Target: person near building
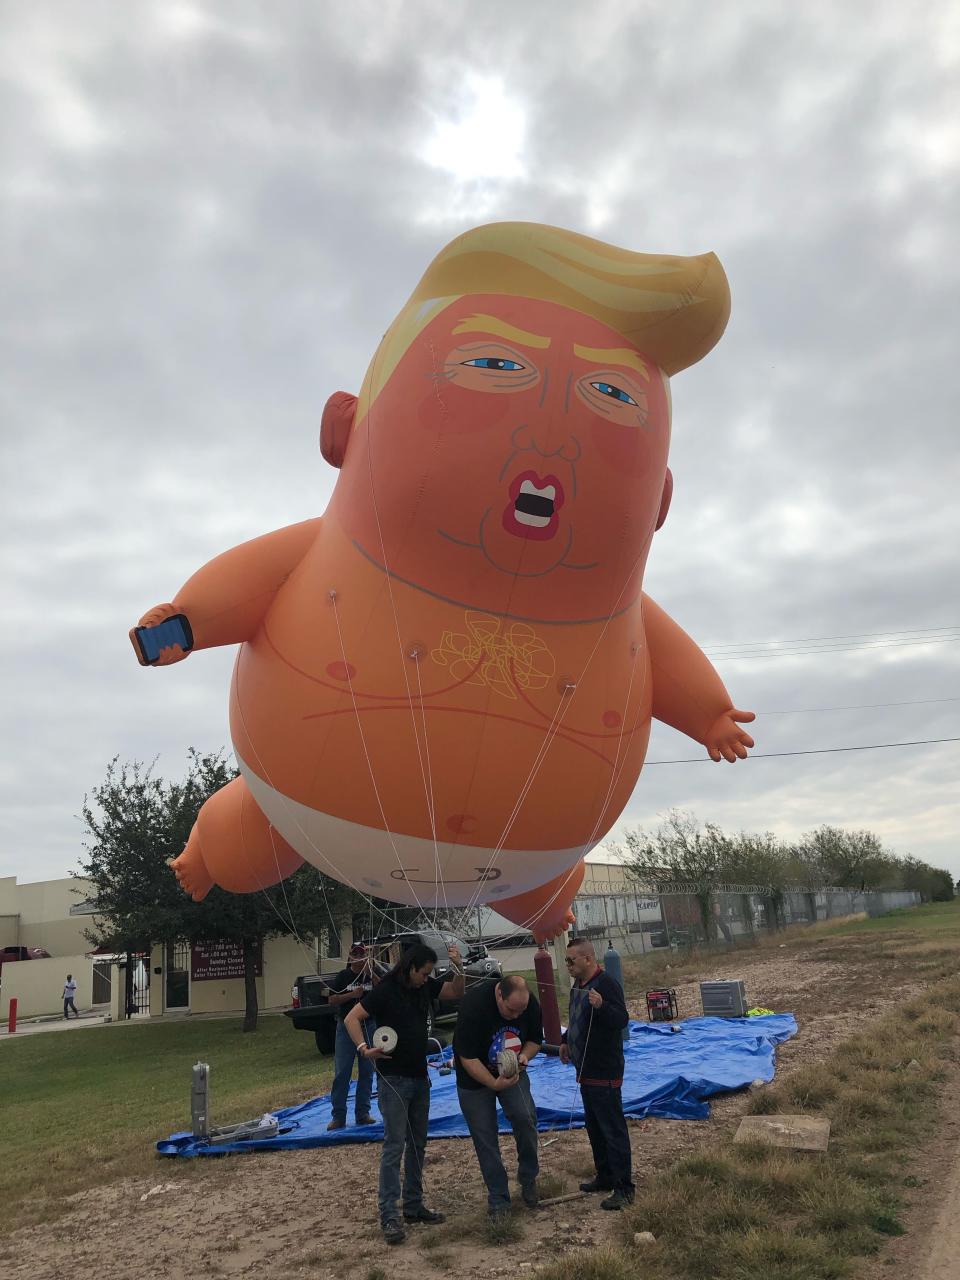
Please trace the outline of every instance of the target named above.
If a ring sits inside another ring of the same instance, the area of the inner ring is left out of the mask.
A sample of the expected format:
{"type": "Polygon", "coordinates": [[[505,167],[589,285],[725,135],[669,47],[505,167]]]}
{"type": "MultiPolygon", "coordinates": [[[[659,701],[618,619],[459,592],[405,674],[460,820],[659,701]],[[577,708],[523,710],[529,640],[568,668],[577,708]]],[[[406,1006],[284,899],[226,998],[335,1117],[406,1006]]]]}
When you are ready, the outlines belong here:
{"type": "Polygon", "coordinates": [[[451,977],[434,977],[437,954],[421,942],[407,949],[389,974],[356,1004],[345,1019],[345,1028],[361,1056],[376,1063],[378,1078],[378,1102],[385,1129],[380,1165],[378,1206],[382,1233],[387,1244],[399,1244],[406,1238],[403,1223],[442,1223],[443,1215],[424,1206],[422,1178],[429,1114],[429,1084],[427,1069],[428,1020],[434,999],[457,1000],[464,995],[465,983],[460,952],[455,946],[448,949],[453,971],[451,977]],[[388,1054],[365,1043],[361,1024],[374,1017],[380,1029],[390,1027],[397,1035],[396,1047],[388,1054]],[[399,1210],[401,1199],[401,1162],[403,1166],[402,1219],[399,1210]]]}
{"type": "Polygon", "coordinates": [[[531,1095],[527,1067],[544,1040],[541,1007],[522,976],[514,975],[476,985],[461,1001],[453,1042],[458,1098],[472,1138],[488,1196],[488,1212],[494,1220],[508,1215],[510,1206],[509,1182],[499,1148],[497,1104],[510,1122],[518,1154],[518,1174],[523,1202],[529,1209],[538,1207],[537,1177],[539,1172],[536,1108],[531,1095]],[[515,1053],[517,1071],[511,1075],[502,1055],[515,1053]]]}
{"type": "MultiPolygon", "coordinates": [[[[334,1053],[334,1075],[331,1091],[331,1105],[332,1117],[327,1128],[334,1131],[346,1126],[348,1092],[354,1064],[357,1063],[357,1082],[354,1104],[356,1125],[373,1125],[374,1119],[370,1112],[374,1071],[373,1063],[359,1054],[345,1027],[344,1020],[356,1003],[386,975],[386,968],[376,963],[363,944],[356,943],[350,948],[347,966],[328,982],[328,1004],[336,1010],[336,1027],[334,1053]]],[[[376,1023],[369,1019],[361,1028],[366,1043],[370,1044],[376,1023]]]]}
{"type": "Polygon", "coordinates": [[[63,994],[63,1017],[69,1020],[69,1012],[71,1009],[75,1017],[79,1017],[75,1004],[77,988],[77,983],[72,974],[68,974],[64,985],[63,994]]]}
{"type": "Polygon", "coordinates": [[[609,1195],[600,1202],[603,1209],[620,1211],[634,1200],[635,1188],[632,1179],[632,1154],[621,1094],[624,1066],[622,1031],[628,1022],[623,989],[598,963],[592,941],[575,937],[567,947],[565,963],[572,980],[568,1024],[560,1049],[561,1062],[574,1064],[581,1090],[586,1126],[595,1164],[595,1177],[579,1186],[585,1192],[609,1191],[609,1195]]]}

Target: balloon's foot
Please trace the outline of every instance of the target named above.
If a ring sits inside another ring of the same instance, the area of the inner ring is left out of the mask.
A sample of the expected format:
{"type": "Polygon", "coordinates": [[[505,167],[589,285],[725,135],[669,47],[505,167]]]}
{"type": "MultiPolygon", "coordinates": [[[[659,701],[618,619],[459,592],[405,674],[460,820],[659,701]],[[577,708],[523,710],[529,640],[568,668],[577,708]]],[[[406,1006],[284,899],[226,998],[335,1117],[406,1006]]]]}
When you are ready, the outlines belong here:
{"type": "Polygon", "coordinates": [[[196,902],[202,901],[208,894],[214,883],[203,860],[195,827],[184,850],[170,865],[181,888],[196,902]]]}
{"type": "Polygon", "coordinates": [[[496,902],[496,910],[509,920],[532,933],[538,944],[563,935],[576,921],[570,907],[583,880],[583,865],[581,861],[568,871],[536,889],[496,902]]]}
{"type": "Polygon", "coordinates": [[[535,927],[532,931],[536,942],[542,944],[561,936],[572,926],[576,923],[573,913],[567,910],[562,921],[551,925],[535,927]]]}

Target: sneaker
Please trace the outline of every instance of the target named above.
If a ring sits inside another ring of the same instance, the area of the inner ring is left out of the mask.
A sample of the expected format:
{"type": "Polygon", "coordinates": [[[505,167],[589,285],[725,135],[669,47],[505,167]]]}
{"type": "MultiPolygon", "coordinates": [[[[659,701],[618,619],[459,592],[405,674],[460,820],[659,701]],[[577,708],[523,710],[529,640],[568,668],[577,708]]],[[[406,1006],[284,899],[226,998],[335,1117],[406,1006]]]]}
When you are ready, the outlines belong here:
{"type": "Polygon", "coordinates": [[[327,1131],[331,1131],[341,1129],[345,1127],[345,1120],[343,1119],[332,1118],[327,1127],[327,1131]]]}
{"type": "Polygon", "coordinates": [[[579,1185],[580,1191],[586,1193],[596,1193],[602,1191],[612,1191],[612,1186],[601,1181],[596,1177],[588,1181],[582,1182],[579,1185]]]}
{"type": "Polygon", "coordinates": [[[502,1204],[488,1209],[488,1216],[492,1224],[502,1224],[509,1220],[511,1216],[510,1204],[502,1204]]]}
{"type": "Polygon", "coordinates": [[[445,1222],[445,1215],[439,1212],[434,1211],[422,1205],[415,1213],[410,1213],[404,1212],[404,1221],[410,1223],[439,1224],[445,1222]]]}
{"type": "Polygon", "coordinates": [[[526,1207],[532,1209],[536,1209],[539,1205],[539,1195],[536,1183],[532,1183],[521,1186],[521,1193],[523,1202],[526,1207]]]}
{"type": "Polygon", "coordinates": [[[396,1219],[391,1219],[382,1224],[382,1232],[385,1242],[390,1245],[394,1245],[402,1243],[406,1239],[406,1234],[400,1221],[396,1219]]]}
{"type": "Polygon", "coordinates": [[[632,1204],[634,1199],[634,1192],[628,1191],[618,1189],[613,1191],[610,1195],[600,1202],[600,1207],[605,1210],[618,1211],[622,1210],[632,1204]]]}
{"type": "Polygon", "coordinates": [[[376,1122],[374,1118],[369,1112],[365,1114],[356,1117],[355,1124],[358,1126],[372,1125],[376,1122]]]}

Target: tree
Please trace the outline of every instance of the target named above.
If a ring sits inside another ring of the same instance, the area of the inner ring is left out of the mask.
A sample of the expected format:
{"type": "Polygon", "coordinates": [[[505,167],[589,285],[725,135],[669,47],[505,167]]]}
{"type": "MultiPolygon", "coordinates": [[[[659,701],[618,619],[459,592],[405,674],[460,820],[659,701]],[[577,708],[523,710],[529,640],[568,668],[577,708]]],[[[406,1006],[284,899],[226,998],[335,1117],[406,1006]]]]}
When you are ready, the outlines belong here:
{"type": "Polygon", "coordinates": [[[92,882],[97,910],[86,936],[93,944],[129,953],[182,939],[192,941],[226,938],[239,942],[243,953],[246,1000],[244,1030],[256,1029],[258,1010],[255,976],[256,945],[266,937],[289,934],[314,939],[328,926],[335,931],[350,918],[363,898],[306,864],[283,884],[254,894],[234,895],[215,887],[201,903],[193,903],[179,887],[167,863],[182,851],[203,801],[237,775],[222,751],[204,756],[191,748],[185,779],[169,783],[139,762],[110,762],[105,780],[84,798],[85,850],[77,875],[92,882]]]}
{"type": "MultiPolygon", "coordinates": [[[[726,883],[756,886],[755,892],[762,900],[767,927],[772,930],[781,926],[784,917],[783,900],[787,887],[798,882],[803,873],[793,850],[769,832],[755,834],[741,832],[727,841],[722,875],[726,883]]],[[[745,910],[749,910],[749,899],[744,899],[745,910]]]]}
{"type": "Polygon", "coordinates": [[[649,833],[641,828],[624,833],[624,846],[614,847],[630,873],[637,879],[652,885],[679,882],[689,884],[689,891],[696,899],[705,935],[709,935],[712,925],[712,895],[716,885],[723,881],[722,869],[728,856],[729,839],[716,825],[708,823],[702,826],[694,814],[672,808],[654,833],[649,833]]]}
{"type": "Polygon", "coordinates": [[[799,851],[802,858],[819,871],[825,884],[841,888],[860,890],[900,886],[896,860],[885,851],[880,840],[874,833],[864,830],[849,831],[826,824],[801,837],[799,851]]]}
{"type": "Polygon", "coordinates": [[[919,893],[922,901],[950,901],[954,896],[954,888],[952,878],[949,872],[938,869],[913,856],[907,856],[900,859],[901,884],[903,888],[919,893]]]}

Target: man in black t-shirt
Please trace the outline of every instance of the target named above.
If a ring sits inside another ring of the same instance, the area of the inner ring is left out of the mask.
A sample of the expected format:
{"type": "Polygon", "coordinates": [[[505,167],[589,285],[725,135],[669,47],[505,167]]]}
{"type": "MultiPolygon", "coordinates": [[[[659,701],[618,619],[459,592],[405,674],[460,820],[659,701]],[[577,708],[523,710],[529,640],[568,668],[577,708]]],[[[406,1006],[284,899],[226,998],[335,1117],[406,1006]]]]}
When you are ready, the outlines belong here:
{"type": "Polygon", "coordinates": [[[402,1214],[405,1222],[442,1223],[443,1215],[426,1208],[423,1202],[422,1175],[429,1115],[429,1082],[427,1076],[427,1020],[433,999],[459,1000],[465,990],[461,956],[456,946],[448,949],[454,972],[448,980],[432,976],[437,960],[435,952],[421,943],[409,948],[392,971],[349,1012],[344,1027],[363,1058],[376,1062],[378,1074],[378,1102],[385,1129],[379,1180],[379,1210],[382,1232],[387,1243],[398,1244],[406,1237],[398,1208],[401,1196],[400,1165],[403,1160],[402,1214]],[[372,1016],[380,1028],[391,1027],[397,1034],[396,1048],[388,1055],[364,1042],[361,1024],[372,1016]]]}
{"type": "Polygon", "coordinates": [[[542,1010],[522,977],[515,975],[477,985],[461,1003],[453,1042],[459,1102],[471,1135],[488,1195],[488,1212],[494,1219],[508,1214],[510,1203],[509,1183],[500,1152],[496,1101],[512,1126],[518,1154],[518,1176],[525,1205],[535,1209],[538,1203],[536,1180],[539,1172],[536,1112],[525,1068],[543,1044],[542,1010]],[[518,1071],[514,1076],[501,1072],[500,1053],[512,1050],[516,1056],[518,1071]]]}
{"type": "MultiPolygon", "coordinates": [[[[375,1123],[370,1111],[374,1070],[372,1063],[359,1055],[344,1025],[344,1019],[357,1002],[386,976],[387,968],[374,963],[363,944],[355,943],[350,949],[347,966],[328,982],[328,1004],[335,1009],[337,1020],[334,1053],[334,1075],[331,1091],[332,1118],[327,1127],[331,1131],[345,1127],[349,1086],[354,1063],[357,1063],[358,1074],[355,1098],[355,1121],[358,1126],[375,1123]]],[[[376,1024],[371,1020],[361,1026],[365,1039],[369,1044],[376,1024]]]]}

